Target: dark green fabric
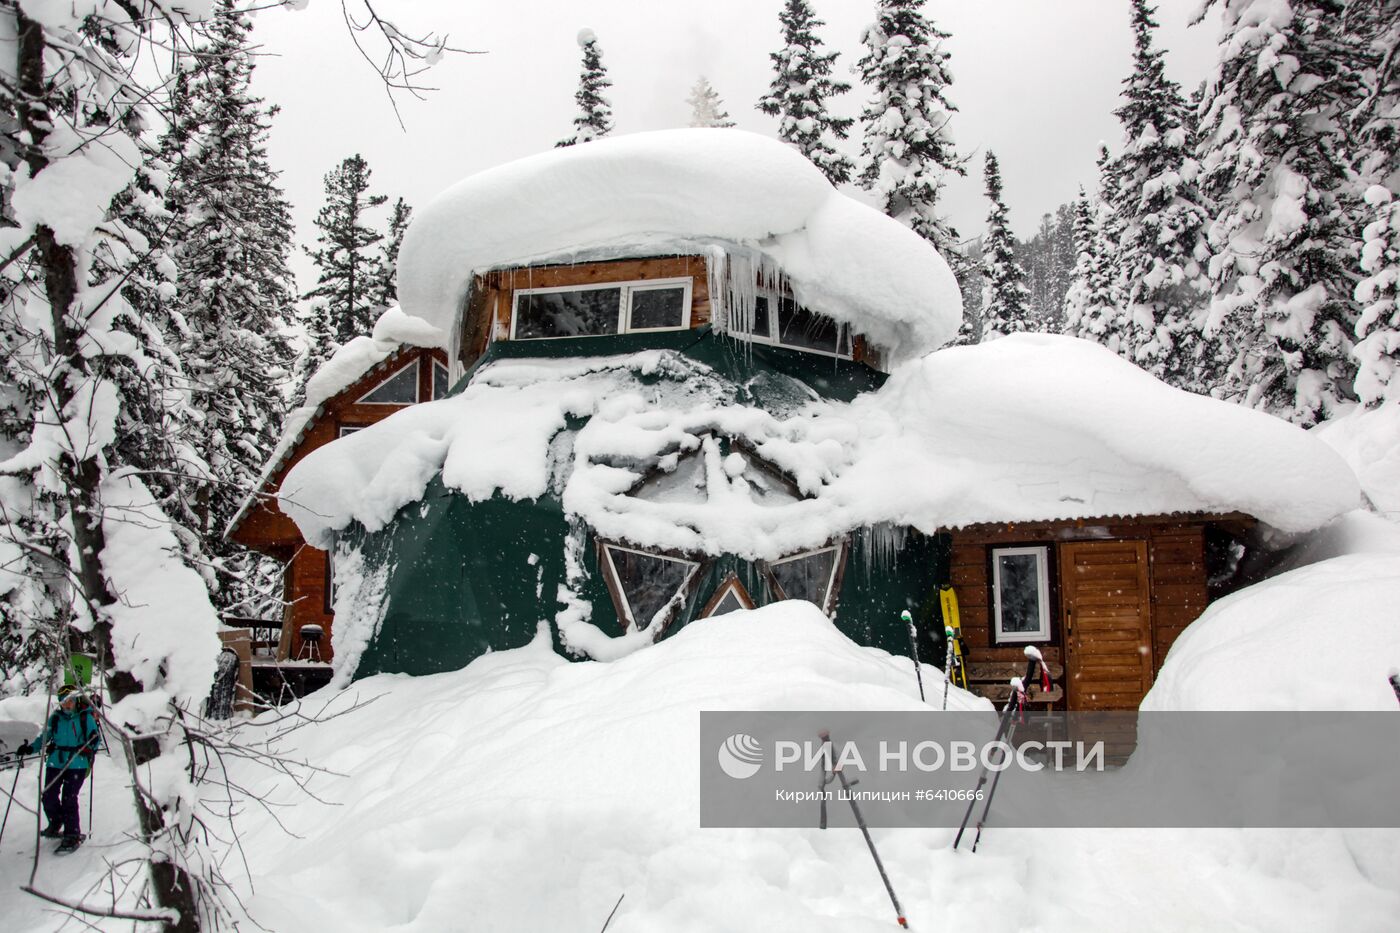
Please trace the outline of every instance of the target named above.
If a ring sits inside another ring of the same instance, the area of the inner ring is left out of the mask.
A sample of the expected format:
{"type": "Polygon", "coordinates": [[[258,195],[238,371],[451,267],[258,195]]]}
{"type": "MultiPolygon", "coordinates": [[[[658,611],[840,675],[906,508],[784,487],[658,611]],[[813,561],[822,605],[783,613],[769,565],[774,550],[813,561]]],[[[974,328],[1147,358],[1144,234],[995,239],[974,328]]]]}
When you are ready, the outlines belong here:
{"type": "MultiPolygon", "coordinates": [[[[523,646],[534,637],[539,621],[552,622],[560,606],[555,596],[565,579],[565,551],[571,528],[554,493],[528,502],[496,497],[478,503],[444,488],[439,478],[432,482],[421,500],[404,508],[386,528],[371,535],[356,527],[346,533],[365,559],[366,572],[389,568],[383,620],[362,654],[356,677],[385,672],[425,674],[458,669],[486,652],[523,646]]],[[[744,344],[704,329],[674,333],[495,343],[452,391],[457,394],[482,366],[501,359],[585,357],[668,349],[708,366],[730,390],[731,402],[783,413],[817,397],[846,401],[882,385],[886,376],[862,364],[778,347],[744,344]]],[[[855,641],[903,655],[909,654],[909,638],[899,613],[907,608],[918,615],[921,633],[939,623],[923,610],[947,569],[948,541],[908,531],[902,538],[867,528],[852,533],[838,598],[837,626],[855,641]]],[[[695,621],[703,607],[732,573],[759,606],[774,599],[759,564],[727,554],[705,560],[690,599],[667,628],[668,637],[695,621]]],[[[586,582],[579,594],[594,607],[590,621],[609,635],[624,631],[599,568],[596,540],[581,528],[586,582]]],[[[920,655],[925,662],[939,661],[938,639],[921,634],[920,655]]],[[[674,371],[637,376],[641,384],[680,377],[674,371]]]]}

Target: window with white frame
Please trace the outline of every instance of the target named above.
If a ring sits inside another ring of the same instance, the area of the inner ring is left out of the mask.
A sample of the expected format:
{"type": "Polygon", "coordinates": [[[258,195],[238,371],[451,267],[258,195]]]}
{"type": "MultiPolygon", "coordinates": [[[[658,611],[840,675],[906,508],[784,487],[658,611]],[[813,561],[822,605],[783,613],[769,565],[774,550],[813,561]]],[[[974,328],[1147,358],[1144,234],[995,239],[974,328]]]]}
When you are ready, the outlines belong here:
{"type": "Polygon", "coordinates": [[[658,619],[664,628],[676,606],[676,597],[681,596],[699,569],[698,562],[670,556],[645,552],[612,544],[603,544],[601,557],[610,591],[619,615],[627,628],[644,629],[658,619]]]}
{"type": "Polygon", "coordinates": [[[689,328],[693,279],[683,278],[612,283],[554,288],[527,288],[514,291],[511,339],[544,339],[679,330],[689,328]]]}
{"type": "Polygon", "coordinates": [[[1047,546],[1000,547],[992,550],[992,582],[994,617],[994,640],[998,643],[1029,643],[1047,641],[1050,637],[1049,556],[1047,546]]]}
{"type": "Polygon", "coordinates": [[[793,299],[770,292],[761,292],[756,297],[751,315],[746,316],[731,309],[728,325],[730,332],[755,342],[778,345],[845,358],[852,357],[852,344],[849,327],[802,306],[793,299]]]}
{"type": "Polygon", "coordinates": [[[701,613],[701,617],[710,618],[741,610],[749,610],[755,608],[755,603],[736,576],[731,575],[722,583],[701,613]]]}
{"type": "Polygon", "coordinates": [[[418,403],[418,360],[400,369],[356,400],[356,404],[385,405],[402,405],[418,403]]]}
{"type": "Polygon", "coordinates": [[[448,368],[438,361],[434,361],[431,391],[431,398],[435,400],[444,398],[450,393],[450,378],[448,368]]]}
{"type": "Polygon", "coordinates": [[[767,569],[777,590],[775,594],[778,598],[806,600],[816,605],[829,615],[832,609],[836,579],[839,571],[844,544],[840,542],[834,545],[792,555],[768,564],[767,569]]]}

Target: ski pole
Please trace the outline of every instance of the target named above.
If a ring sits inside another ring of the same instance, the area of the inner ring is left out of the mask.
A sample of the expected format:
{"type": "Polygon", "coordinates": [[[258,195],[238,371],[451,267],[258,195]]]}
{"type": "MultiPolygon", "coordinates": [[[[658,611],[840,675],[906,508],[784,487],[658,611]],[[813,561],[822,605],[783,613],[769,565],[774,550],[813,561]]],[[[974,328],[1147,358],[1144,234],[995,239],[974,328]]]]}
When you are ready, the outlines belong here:
{"type": "Polygon", "coordinates": [[[945,643],[946,647],[944,672],[945,676],[942,709],[946,712],[950,686],[953,676],[954,642],[954,632],[951,627],[945,626],[945,643]]]}
{"type": "Polygon", "coordinates": [[[926,702],[925,693],[922,681],[921,668],[918,654],[917,631],[911,614],[907,609],[901,612],[901,617],[906,624],[910,638],[911,648],[911,654],[918,683],[921,702],[926,702]]]}
{"type": "Polygon", "coordinates": [[[15,769],[15,774],[3,819],[4,820],[0,820],[0,841],[3,841],[4,830],[7,825],[9,813],[14,801],[14,797],[17,790],[17,784],[19,776],[23,766],[23,757],[18,757],[15,769]]]}
{"type": "MultiPolygon", "coordinates": [[[[908,923],[888,875],[879,856],[867,825],[850,790],[858,781],[848,782],[839,763],[832,763],[831,778],[826,777],[827,771],[823,771],[822,787],[839,778],[840,782],[852,809],[854,817],[868,847],[897,915],[897,922],[900,927],[908,929],[908,923]]],[[[818,734],[827,752],[828,760],[833,760],[830,756],[831,741],[829,732],[823,730],[818,734]]],[[[824,800],[823,799],[822,820],[822,829],[826,828],[824,800]]]]}
{"type": "MultiPolygon", "coordinates": [[[[1025,684],[1030,682],[1034,676],[1041,657],[1039,651],[1032,647],[1026,647],[1025,652],[1028,659],[1025,677],[1019,680],[1012,678],[1012,693],[1003,711],[993,743],[1001,742],[1010,728],[1013,714],[1019,710],[1025,684]]],[[[977,803],[977,794],[986,784],[988,767],[985,762],[979,773],[977,783],[952,847],[957,850],[977,803]]],[[[983,820],[986,814],[984,807],[983,820]]]]}

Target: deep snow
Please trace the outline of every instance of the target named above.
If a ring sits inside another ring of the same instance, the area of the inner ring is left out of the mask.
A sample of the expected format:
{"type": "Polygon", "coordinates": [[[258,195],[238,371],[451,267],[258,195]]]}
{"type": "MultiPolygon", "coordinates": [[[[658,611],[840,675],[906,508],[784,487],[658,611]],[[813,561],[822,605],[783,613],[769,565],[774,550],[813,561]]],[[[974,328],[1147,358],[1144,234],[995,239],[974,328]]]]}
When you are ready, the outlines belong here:
{"type": "MultiPolygon", "coordinates": [[[[354,697],[373,701],[354,712],[303,728],[276,744],[280,754],[314,761],[328,771],[312,779],[319,803],[268,772],[239,766],[236,778],[287,806],[277,811],[286,828],[254,807],[238,823],[254,878],[237,880],[255,919],[275,931],[596,930],[624,892],[612,931],[873,931],[893,928],[889,906],[859,834],[849,830],[698,830],[696,739],[700,709],[921,709],[909,660],[852,644],[809,604],[790,602],[695,623],[675,636],[617,662],[564,662],[543,642],[482,657],[462,671],[422,678],[385,674],[308,698],[302,710],[344,709],[354,697]]],[[[1346,931],[1391,931],[1400,905],[1400,833],[1393,831],[1008,830],[992,827],[977,854],[950,851],[951,830],[881,830],[874,836],[915,929],[998,931],[1346,931]]],[[[45,856],[39,883],[62,893],[80,894],[101,857],[121,855],[118,821],[131,807],[110,769],[99,773],[99,828],[94,844],[65,861],[45,856]]],[[[54,929],[58,922],[13,887],[27,872],[31,840],[15,834],[0,847],[0,892],[10,930],[54,929]]],[[[941,696],[941,674],[929,665],[922,672],[932,696],[941,696]]],[[[955,707],[984,702],[954,690],[955,707]]],[[[239,874],[236,856],[224,868],[239,874]]]]}

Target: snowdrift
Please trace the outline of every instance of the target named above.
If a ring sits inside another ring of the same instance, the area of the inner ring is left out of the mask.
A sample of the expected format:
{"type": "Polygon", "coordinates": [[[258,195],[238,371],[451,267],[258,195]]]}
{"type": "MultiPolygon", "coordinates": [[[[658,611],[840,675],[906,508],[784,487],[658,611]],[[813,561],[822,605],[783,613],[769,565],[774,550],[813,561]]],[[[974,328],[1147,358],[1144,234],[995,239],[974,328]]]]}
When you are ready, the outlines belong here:
{"type": "Polygon", "coordinates": [[[1396,710],[1396,698],[1386,678],[1400,663],[1400,552],[1394,551],[1347,555],[1302,567],[1240,591],[1214,604],[1176,640],[1141,710],[1396,710]]]}
{"type": "MultiPolygon", "coordinates": [[[[283,776],[233,760],[234,780],[275,805],[271,811],[243,799],[239,827],[244,858],[232,853],[224,867],[255,920],[270,931],[290,931],[594,930],[626,894],[609,929],[615,933],[750,931],[872,933],[893,927],[886,896],[858,832],[834,830],[699,830],[696,741],[702,709],[919,709],[910,661],[848,642],[813,606],[790,602],[707,620],[622,661],[567,663],[542,638],[528,647],[482,657],[462,671],[419,679],[387,674],[307,698],[302,711],[336,713],[358,698],[369,705],[295,730],[275,744],[282,756],[316,762],[311,800],[283,776]]],[[[952,830],[877,830],[874,838],[915,929],[1058,933],[1305,930],[1368,933],[1392,930],[1400,902],[1400,852],[1395,831],[1029,831],[992,827],[975,856],[949,850],[952,830]]],[[[103,862],[130,855],[130,800],[120,774],[104,757],[99,761],[95,837],[73,857],[41,860],[39,885],[54,893],[83,897],[103,862]]],[[[8,833],[0,850],[0,879],[8,930],[52,930],[61,922],[40,903],[15,892],[30,871],[31,834],[8,833]]],[[[941,674],[929,665],[922,672],[931,696],[941,696],[941,674]]],[[[266,735],[267,719],[240,727],[249,742],[266,735]]],[[[984,702],[954,689],[950,706],[965,709],[984,702]]],[[[124,931],[131,924],[107,921],[97,928],[124,931]]]]}

